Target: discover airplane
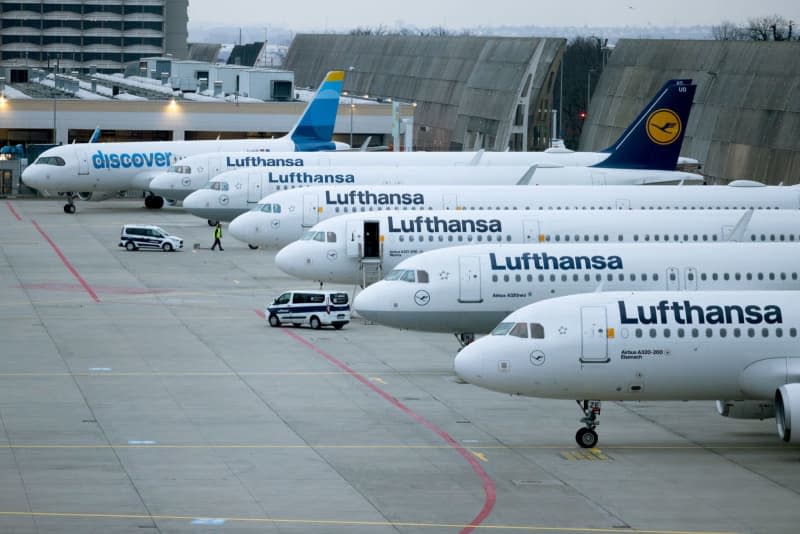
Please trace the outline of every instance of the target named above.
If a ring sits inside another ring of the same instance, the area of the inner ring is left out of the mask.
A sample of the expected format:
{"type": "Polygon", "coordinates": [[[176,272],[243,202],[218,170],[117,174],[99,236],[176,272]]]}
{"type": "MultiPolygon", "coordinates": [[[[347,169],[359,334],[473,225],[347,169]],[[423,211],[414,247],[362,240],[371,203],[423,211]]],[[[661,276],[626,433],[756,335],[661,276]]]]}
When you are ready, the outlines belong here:
{"type": "MultiPolygon", "coordinates": [[[[255,139],[98,143],[71,144],[48,149],[23,171],[22,180],[26,185],[46,194],[55,193],[66,194],[68,202],[64,207],[64,213],[75,213],[74,198],[86,200],[105,200],[128,190],[148,190],[151,179],[181,159],[196,154],[236,150],[247,150],[250,157],[264,157],[263,152],[278,151],[305,151],[336,150],[350,147],[331,141],[345,71],[331,71],[326,76],[315,96],[308,105],[297,123],[287,135],[277,139],[255,139]]],[[[164,199],[151,193],[144,198],[146,207],[156,209],[163,207],[164,199]]]]}
{"type": "Polygon", "coordinates": [[[458,211],[442,210],[421,212],[393,211],[342,215],[317,224],[300,239],[283,248],[275,257],[275,265],[288,274],[302,279],[336,283],[357,283],[364,287],[405,259],[432,250],[475,243],[644,243],[666,243],[687,242],[710,243],[726,241],[768,241],[800,242],[800,210],[760,211],[707,211],[687,213],[677,210],[668,210],[655,213],[649,210],[615,211],[545,211],[532,213],[512,210],[458,211]]]}
{"type": "Polygon", "coordinates": [[[593,448],[598,440],[596,429],[602,401],[640,400],[716,400],[719,414],[731,417],[754,419],[776,417],[778,434],[784,442],[800,444],[800,356],[798,352],[800,317],[800,291],[701,291],[689,293],[654,291],[579,294],[546,300],[525,306],[507,316],[490,334],[463,348],[455,358],[454,369],[460,378],[477,386],[509,394],[560,399],[578,399],[584,425],[575,436],[580,447],[593,448]]]}
{"type": "Polygon", "coordinates": [[[591,169],[584,167],[567,167],[555,169],[545,169],[510,166],[485,167],[481,166],[466,166],[455,169],[438,167],[355,166],[345,167],[308,168],[283,174],[274,172],[256,174],[241,170],[224,173],[211,180],[208,186],[187,196],[183,203],[184,209],[193,215],[213,221],[218,220],[228,221],[248,211],[265,196],[276,191],[301,188],[325,183],[348,184],[355,186],[382,185],[402,185],[417,186],[434,184],[456,186],[518,185],[523,186],[548,185],[546,186],[606,184],[625,185],[672,182],[683,183],[699,183],[704,180],[701,175],[679,171],[654,171],[627,169],[603,169],[602,179],[591,175],[591,169]],[[550,171],[560,174],[557,178],[548,178],[550,171]]]}
{"type": "MultiPolygon", "coordinates": [[[[402,186],[390,185],[368,186],[316,186],[279,191],[266,196],[249,211],[238,216],[229,225],[227,234],[255,248],[259,246],[281,247],[301,238],[304,232],[319,222],[346,213],[392,210],[479,210],[492,209],[538,211],[582,210],[681,209],[686,210],[727,209],[800,209],[800,186],[752,186],[756,183],[737,181],[725,186],[680,187],[672,186],[552,186],[537,188],[509,186],[402,186]]],[[[529,217],[536,218],[539,214],[531,213],[529,217]]]]}
{"type": "Polygon", "coordinates": [[[168,171],[154,178],[149,186],[155,194],[172,199],[184,199],[192,192],[199,189],[215,176],[224,172],[241,169],[254,174],[268,171],[289,172],[301,167],[354,166],[464,166],[468,165],[497,166],[506,165],[530,167],[538,166],[537,179],[556,180],[562,174],[561,167],[591,167],[583,172],[598,183],[604,180],[607,168],[675,171],[685,130],[696,86],[691,84],[691,80],[669,80],[628,127],[614,144],[600,152],[575,152],[561,149],[536,152],[342,152],[327,154],[291,154],[273,155],[273,159],[260,157],[247,153],[222,153],[211,156],[203,154],[184,159],[168,171]],[[282,165],[276,162],[292,158],[289,169],[276,169],[282,165]]]}
{"type": "MultiPolygon", "coordinates": [[[[794,243],[733,243],[707,242],[701,243],[505,244],[482,244],[434,250],[404,260],[382,280],[364,289],[354,300],[354,307],[363,317],[388,326],[426,331],[457,333],[462,343],[468,343],[476,333],[487,333],[508,314],[524,305],[558,296],[602,290],[660,290],[692,292],[698,290],[800,290],[799,239],[795,228],[794,243]]],[[[790,235],[769,233],[764,238],[788,241],[790,235]]],[[[660,224],[659,233],[667,232],[660,224]]]]}

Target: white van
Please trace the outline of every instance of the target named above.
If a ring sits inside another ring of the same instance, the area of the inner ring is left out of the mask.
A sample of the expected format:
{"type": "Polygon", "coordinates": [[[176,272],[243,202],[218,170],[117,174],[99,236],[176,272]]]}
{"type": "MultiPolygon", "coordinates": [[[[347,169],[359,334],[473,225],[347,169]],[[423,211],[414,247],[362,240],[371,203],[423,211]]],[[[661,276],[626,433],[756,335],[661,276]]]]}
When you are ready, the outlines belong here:
{"type": "Polygon", "coordinates": [[[168,252],[183,248],[183,239],[169,234],[164,230],[158,226],[150,225],[126,224],[122,228],[118,246],[126,248],[129,251],[134,251],[141,248],[150,249],[159,249],[168,252]]]}
{"type": "Polygon", "coordinates": [[[279,326],[283,323],[288,323],[295,326],[306,325],[317,330],[323,326],[332,326],[336,329],[340,329],[350,321],[350,312],[349,297],[346,292],[330,290],[297,290],[284,292],[269,305],[265,309],[265,316],[268,324],[273,327],[279,326]]]}

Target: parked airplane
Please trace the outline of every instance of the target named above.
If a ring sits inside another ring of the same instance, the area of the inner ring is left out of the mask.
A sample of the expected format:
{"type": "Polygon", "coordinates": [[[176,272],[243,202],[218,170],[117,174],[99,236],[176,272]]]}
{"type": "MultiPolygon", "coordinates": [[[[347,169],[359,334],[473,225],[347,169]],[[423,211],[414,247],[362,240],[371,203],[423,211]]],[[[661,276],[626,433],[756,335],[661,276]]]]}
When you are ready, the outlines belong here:
{"type": "Polygon", "coordinates": [[[556,169],[567,166],[592,167],[584,173],[599,183],[606,179],[605,169],[675,170],[678,157],[696,86],[691,84],[691,80],[669,80],[659,91],[613,145],[601,152],[574,152],[567,150],[550,150],[543,152],[340,152],[333,154],[302,154],[280,155],[277,159],[293,158],[290,169],[278,169],[274,159],[256,157],[250,153],[235,153],[201,154],[182,160],[166,172],[154,178],[149,186],[153,192],[166,198],[180,200],[204,186],[215,176],[228,171],[242,169],[254,174],[271,170],[277,173],[294,171],[299,167],[328,166],[461,166],[465,165],[498,166],[505,165],[531,167],[535,164],[538,168],[536,179],[557,180],[564,172],[556,169]]]}
{"type": "Polygon", "coordinates": [[[506,316],[491,334],[463,348],[455,358],[454,369],[462,379],[477,386],[514,395],[578,400],[584,425],[575,436],[580,447],[594,447],[598,439],[596,431],[602,400],[716,400],[720,415],[748,419],[776,417],[779,436],[786,442],[800,444],[800,356],[797,352],[800,317],[800,291],[702,291],[682,294],[671,291],[592,293],[567,296],[530,304],[506,316]]]}
{"type": "Polygon", "coordinates": [[[397,209],[422,211],[440,209],[477,210],[493,209],[534,211],[527,216],[537,218],[539,211],[572,210],[690,209],[694,210],[743,208],[766,209],[800,209],[800,186],[773,186],[745,187],[755,182],[734,182],[727,186],[679,187],[671,186],[552,186],[537,188],[509,186],[396,186],[390,185],[368,186],[316,186],[279,191],[266,196],[249,211],[238,216],[229,225],[227,234],[254,247],[263,246],[284,246],[300,238],[304,232],[317,223],[339,215],[354,212],[371,212],[397,209]]]}
{"type": "Polygon", "coordinates": [[[313,168],[281,174],[277,173],[256,174],[245,171],[233,171],[220,175],[212,180],[206,188],[197,191],[185,198],[183,208],[192,214],[210,221],[219,220],[228,221],[250,210],[263,197],[276,191],[321,184],[350,184],[357,186],[400,184],[415,186],[435,184],[456,186],[499,185],[511,186],[554,185],[588,185],[603,183],[630,185],[635,184],[672,182],[683,183],[700,183],[704,179],[701,175],[677,171],[645,171],[629,169],[604,169],[602,181],[591,175],[589,168],[567,167],[556,169],[544,169],[509,166],[487,167],[479,166],[444,169],[440,167],[352,166],[354,167],[313,168]],[[550,170],[561,175],[556,179],[546,178],[550,170]]]}
{"type": "MultiPolygon", "coordinates": [[[[400,262],[383,280],[364,289],[355,299],[354,307],[363,317],[388,326],[418,330],[457,333],[462,342],[469,342],[475,333],[487,333],[508,314],[524,305],[557,296],[601,290],[773,290],[800,289],[799,238],[795,230],[794,243],[665,243],[493,244],[481,244],[428,251],[400,262]]],[[[789,241],[789,233],[783,233],[783,241],[789,241]]]]}
{"type": "MultiPolygon", "coordinates": [[[[246,149],[251,157],[265,157],[262,152],[336,150],[349,146],[331,141],[344,75],[344,71],[332,71],[327,74],[313,100],[309,103],[299,121],[286,136],[276,139],[256,139],[177,141],[72,144],[48,149],[23,172],[21,181],[45,194],[66,193],[68,201],[64,208],[65,213],[75,213],[74,199],[93,200],[105,200],[127,190],[148,190],[151,179],[181,159],[195,154],[246,149]]],[[[144,198],[147,208],[157,209],[163,206],[164,198],[151,194],[144,198]]]]}
{"type": "Polygon", "coordinates": [[[426,251],[474,243],[652,243],[746,241],[769,241],[800,242],[800,210],[766,211],[705,211],[688,214],[677,210],[669,210],[656,213],[648,210],[594,212],[590,211],[564,212],[545,211],[534,213],[510,210],[460,211],[437,210],[420,213],[396,211],[342,215],[317,224],[300,239],[283,248],[275,257],[275,264],[286,273],[302,279],[336,283],[357,283],[363,287],[390,271],[403,260],[426,251]]]}

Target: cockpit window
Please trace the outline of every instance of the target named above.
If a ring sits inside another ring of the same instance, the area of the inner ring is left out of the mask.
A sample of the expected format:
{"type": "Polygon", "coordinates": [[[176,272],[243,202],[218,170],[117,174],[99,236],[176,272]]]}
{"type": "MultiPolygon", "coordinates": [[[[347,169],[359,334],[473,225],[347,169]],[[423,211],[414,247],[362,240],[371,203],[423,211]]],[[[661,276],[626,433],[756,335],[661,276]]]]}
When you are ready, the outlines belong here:
{"type": "Polygon", "coordinates": [[[252,211],[260,211],[266,213],[281,213],[281,204],[274,204],[266,203],[264,204],[259,204],[254,207],[252,211]]]}
{"type": "Polygon", "coordinates": [[[325,242],[325,232],[320,232],[322,231],[318,232],[315,232],[314,238],[312,238],[316,241],[323,242],[325,242]]]}
{"type": "Polygon", "coordinates": [[[316,234],[316,232],[312,231],[306,231],[301,238],[301,240],[313,240],[316,234]]]}
{"type": "Polygon", "coordinates": [[[217,191],[228,191],[229,189],[229,185],[227,182],[217,181],[215,182],[210,182],[207,187],[209,189],[217,191]]]}
{"type": "Polygon", "coordinates": [[[327,232],[326,234],[327,238],[327,242],[331,243],[335,243],[336,241],[336,233],[334,232],[327,232]]]}
{"type": "Polygon", "coordinates": [[[400,269],[393,269],[385,278],[385,280],[396,280],[408,282],[412,282],[412,283],[416,281],[416,272],[418,272],[414,270],[400,269]]]}
{"type": "Polygon", "coordinates": [[[492,330],[491,335],[495,335],[502,336],[507,334],[516,324],[512,322],[503,322],[499,324],[492,330]]]}
{"type": "Polygon", "coordinates": [[[531,323],[530,328],[531,338],[536,339],[544,339],[545,337],[544,328],[542,324],[536,323],[531,323]]]}
{"type": "Polygon", "coordinates": [[[56,156],[41,156],[36,160],[34,164],[50,165],[59,166],[65,166],[65,161],[63,158],[56,156]]]}
{"type": "Polygon", "coordinates": [[[168,168],[168,172],[170,172],[182,174],[191,174],[192,171],[190,166],[186,165],[173,165],[168,168]]]}
{"type": "Polygon", "coordinates": [[[522,338],[528,338],[528,327],[527,323],[516,323],[512,329],[510,330],[509,335],[522,338]]]}
{"type": "Polygon", "coordinates": [[[427,271],[422,270],[418,270],[417,273],[417,282],[420,283],[428,283],[429,281],[429,276],[427,272],[427,271]]]}

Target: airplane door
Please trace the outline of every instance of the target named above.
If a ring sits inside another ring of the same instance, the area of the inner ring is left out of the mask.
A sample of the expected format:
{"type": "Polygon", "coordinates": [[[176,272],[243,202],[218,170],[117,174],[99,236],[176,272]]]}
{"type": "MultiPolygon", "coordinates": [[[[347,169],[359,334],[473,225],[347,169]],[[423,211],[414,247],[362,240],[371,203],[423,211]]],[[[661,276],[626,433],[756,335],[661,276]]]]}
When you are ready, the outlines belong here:
{"type": "Polygon", "coordinates": [[[310,227],[317,223],[319,219],[319,211],[317,195],[315,194],[303,194],[303,203],[302,226],[306,228],[310,227]]]}
{"type": "Polygon", "coordinates": [[[535,220],[523,220],[523,242],[528,243],[536,243],[540,241],[540,228],[539,221],[535,220]]]}
{"type": "Polygon", "coordinates": [[[684,285],[685,290],[697,290],[697,272],[695,268],[691,267],[687,267],[684,272],[685,272],[685,276],[684,285]]]}
{"type": "Polygon", "coordinates": [[[362,242],[362,232],[363,228],[362,221],[354,220],[348,220],[346,223],[346,255],[349,257],[358,257],[360,246],[362,242]]]}
{"type": "Polygon", "coordinates": [[[731,225],[723,225],[721,229],[721,233],[722,241],[728,241],[730,238],[735,226],[731,225]]]}
{"type": "Polygon", "coordinates": [[[380,240],[379,221],[365,221],[364,226],[363,257],[366,258],[380,258],[380,240]]]}
{"type": "Polygon", "coordinates": [[[220,162],[220,158],[209,158],[207,173],[208,179],[210,179],[221,173],[220,162]]]}
{"type": "Polygon", "coordinates": [[[458,301],[462,303],[467,303],[482,302],[481,293],[480,260],[478,256],[463,256],[459,258],[459,275],[460,279],[459,288],[459,296],[458,301]]]}
{"type": "Polygon", "coordinates": [[[679,273],[677,268],[671,267],[666,269],[666,290],[679,290],[680,286],[679,281],[679,273]]]}
{"type": "Polygon", "coordinates": [[[458,208],[457,198],[456,194],[449,193],[443,195],[443,209],[450,209],[450,210],[458,208]]]}
{"type": "Polygon", "coordinates": [[[259,174],[248,174],[248,179],[247,202],[250,203],[257,203],[264,195],[261,194],[261,178],[259,174]]]}
{"type": "Polygon", "coordinates": [[[86,150],[76,150],[76,154],[78,162],[78,175],[89,175],[89,164],[86,150]]]}
{"type": "Polygon", "coordinates": [[[630,200],[628,199],[616,199],[616,209],[621,210],[629,210],[630,208],[630,200]]]}
{"type": "Polygon", "coordinates": [[[599,306],[587,306],[581,308],[582,339],[581,362],[609,362],[607,350],[607,331],[606,308],[599,306]]]}

